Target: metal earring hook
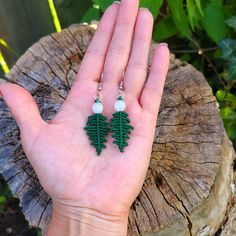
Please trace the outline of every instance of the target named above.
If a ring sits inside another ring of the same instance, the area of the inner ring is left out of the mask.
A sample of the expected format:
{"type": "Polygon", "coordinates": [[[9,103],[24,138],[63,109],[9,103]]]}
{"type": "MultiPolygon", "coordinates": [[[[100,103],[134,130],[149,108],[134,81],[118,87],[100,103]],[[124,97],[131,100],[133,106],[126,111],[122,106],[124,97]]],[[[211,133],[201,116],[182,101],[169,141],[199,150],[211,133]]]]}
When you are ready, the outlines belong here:
{"type": "Polygon", "coordinates": [[[94,96],[94,100],[98,100],[101,101],[102,95],[101,97],[102,83],[103,73],[102,73],[100,81],[98,84],[98,86],[97,90],[98,90],[96,95],[94,96]]]}
{"type": "Polygon", "coordinates": [[[123,77],[124,79],[125,72],[123,72],[122,79],[120,82],[119,89],[116,94],[117,99],[118,98],[122,98],[123,99],[124,98],[124,94],[123,89],[124,88],[123,85],[123,77]]]}
{"type": "Polygon", "coordinates": [[[123,99],[124,98],[123,85],[123,79],[120,83],[119,88],[118,92],[117,90],[116,97],[118,98],[122,98],[123,99]]]}
{"type": "Polygon", "coordinates": [[[122,92],[123,88],[123,79],[120,83],[119,87],[119,91],[120,89],[122,92]]]}
{"type": "Polygon", "coordinates": [[[98,91],[101,91],[102,89],[102,84],[103,83],[99,82],[98,87],[98,91]]]}

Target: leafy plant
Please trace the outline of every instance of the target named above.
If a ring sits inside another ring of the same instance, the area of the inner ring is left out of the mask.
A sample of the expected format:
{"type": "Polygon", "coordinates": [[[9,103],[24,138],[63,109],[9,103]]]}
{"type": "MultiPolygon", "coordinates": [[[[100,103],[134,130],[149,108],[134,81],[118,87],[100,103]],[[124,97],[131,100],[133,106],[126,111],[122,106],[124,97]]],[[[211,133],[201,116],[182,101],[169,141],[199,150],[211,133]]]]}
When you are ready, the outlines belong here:
{"type": "Polygon", "coordinates": [[[36,236],[42,236],[42,233],[40,229],[37,229],[36,236]]]}
{"type": "Polygon", "coordinates": [[[148,7],[149,9],[152,13],[155,19],[157,17],[161,7],[164,1],[164,0],[155,1],[151,0],[141,0],[140,2],[140,6],[143,7],[148,7]]]}
{"type": "Polygon", "coordinates": [[[108,6],[112,4],[113,2],[113,0],[92,0],[94,3],[95,4],[100,7],[100,9],[104,12],[108,6]]]}
{"type": "Polygon", "coordinates": [[[0,214],[3,213],[4,207],[5,209],[6,200],[5,196],[1,195],[0,196],[0,214]]]}
{"type": "Polygon", "coordinates": [[[1,177],[0,175],[0,216],[3,213],[6,206],[8,202],[12,197],[11,191],[10,190],[8,186],[5,182],[1,177]]]}
{"type": "MultiPolygon", "coordinates": [[[[207,0],[205,1],[197,0],[140,0],[140,7],[147,7],[151,11],[153,15],[155,20],[154,35],[154,40],[158,41],[161,40],[165,40],[169,38],[177,35],[184,38],[194,42],[193,35],[196,30],[204,31],[211,40],[216,43],[220,43],[218,42],[227,35],[228,31],[227,27],[225,23],[226,16],[231,14],[229,9],[223,7],[223,0],[207,0]]],[[[110,0],[93,0],[94,3],[100,8],[102,12],[114,1],[110,0]]]]}
{"type": "MultiPolygon", "coordinates": [[[[229,136],[232,140],[236,141],[236,96],[231,92],[235,91],[234,87],[236,80],[236,40],[234,39],[226,38],[221,41],[219,45],[221,49],[222,53],[222,57],[226,62],[227,66],[223,75],[225,80],[227,84],[224,89],[218,90],[216,94],[218,100],[220,105],[221,111],[221,115],[224,122],[225,127],[229,136]]],[[[236,17],[232,17],[227,20],[226,19],[226,24],[230,27],[236,32],[236,17]]]]}
{"type": "Polygon", "coordinates": [[[220,112],[222,118],[224,123],[224,125],[230,138],[235,141],[236,141],[236,96],[229,92],[225,93],[227,92],[223,90],[219,90],[216,95],[221,107],[220,112]]]}

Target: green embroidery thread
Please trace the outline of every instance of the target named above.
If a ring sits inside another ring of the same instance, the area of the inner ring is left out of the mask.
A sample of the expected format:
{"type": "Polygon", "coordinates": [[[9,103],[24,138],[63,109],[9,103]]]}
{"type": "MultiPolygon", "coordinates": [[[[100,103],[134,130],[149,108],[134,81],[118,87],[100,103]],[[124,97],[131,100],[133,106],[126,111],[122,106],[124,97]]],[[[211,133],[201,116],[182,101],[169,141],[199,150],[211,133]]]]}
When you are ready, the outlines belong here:
{"type": "Polygon", "coordinates": [[[127,113],[123,111],[120,111],[116,112],[112,115],[113,117],[110,122],[110,124],[111,132],[113,133],[112,136],[115,140],[112,142],[117,145],[118,145],[120,152],[124,152],[124,148],[129,145],[128,144],[127,140],[130,138],[129,135],[131,132],[131,130],[134,130],[134,127],[130,125],[130,120],[127,113]]]}
{"type": "Polygon", "coordinates": [[[107,148],[105,144],[107,141],[106,137],[109,131],[109,126],[107,121],[106,123],[107,117],[102,114],[98,113],[97,113],[88,117],[88,120],[85,128],[86,132],[89,137],[89,140],[91,140],[91,145],[95,147],[96,149],[97,154],[99,157],[103,149],[107,148]]]}

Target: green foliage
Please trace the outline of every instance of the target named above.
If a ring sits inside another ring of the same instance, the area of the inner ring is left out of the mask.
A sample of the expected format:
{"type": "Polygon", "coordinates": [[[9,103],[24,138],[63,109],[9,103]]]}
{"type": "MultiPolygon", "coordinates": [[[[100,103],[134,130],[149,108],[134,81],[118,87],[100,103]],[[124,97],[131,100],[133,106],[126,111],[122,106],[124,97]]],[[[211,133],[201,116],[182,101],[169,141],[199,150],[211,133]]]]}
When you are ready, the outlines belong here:
{"type": "Polygon", "coordinates": [[[112,115],[113,117],[110,122],[111,132],[113,133],[112,136],[115,140],[114,139],[113,143],[119,146],[120,152],[124,152],[124,148],[129,145],[128,144],[127,140],[129,139],[129,135],[132,129],[133,131],[134,127],[130,125],[130,121],[126,112],[120,111],[118,112],[117,112],[112,115]]]}
{"type": "Polygon", "coordinates": [[[99,20],[101,16],[101,11],[92,0],[85,0],[87,1],[81,0],[54,0],[54,2],[60,22],[61,26],[64,28],[76,23],[81,22],[89,22],[93,20],[99,20]]]}
{"type": "Polygon", "coordinates": [[[175,35],[178,31],[175,26],[173,22],[172,17],[169,15],[167,16],[161,20],[157,28],[154,32],[153,38],[157,41],[165,40],[166,39],[175,35]]]}
{"type": "Polygon", "coordinates": [[[81,22],[91,22],[93,20],[99,20],[100,16],[100,12],[98,8],[97,9],[96,5],[92,5],[94,6],[90,8],[89,9],[84,15],[81,20],[81,22]]]}
{"type": "MultiPolygon", "coordinates": [[[[216,96],[219,102],[220,106],[220,111],[225,127],[230,138],[234,141],[236,141],[236,96],[231,92],[233,91],[235,92],[234,86],[236,81],[236,40],[234,39],[226,38],[221,41],[219,45],[221,49],[222,53],[222,57],[226,62],[227,68],[226,66],[225,72],[223,75],[224,78],[227,83],[227,86],[223,89],[218,90],[216,94],[216,96]]],[[[236,32],[236,17],[232,17],[227,20],[226,19],[226,24],[230,27],[236,32]]]]}
{"type": "Polygon", "coordinates": [[[155,19],[157,17],[160,9],[164,1],[164,0],[155,1],[151,0],[141,0],[140,3],[140,7],[145,7],[149,8],[149,9],[152,13],[155,19]]]}
{"type": "Polygon", "coordinates": [[[197,20],[198,16],[198,10],[195,6],[195,4],[194,0],[186,0],[187,2],[187,6],[188,16],[189,22],[190,24],[192,29],[194,30],[195,22],[197,20]]]}
{"type": "Polygon", "coordinates": [[[228,26],[233,28],[236,33],[236,16],[234,16],[230,18],[225,21],[225,22],[228,26]]]}
{"type": "Polygon", "coordinates": [[[42,234],[41,230],[38,229],[36,233],[36,236],[42,236],[42,234]]]}
{"type": "Polygon", "coordinates": [[[4,211],[5,207],[8,202],[12,197],[11,191],[10,190],[8,186],[5,182],[1,177],[0,175],[0,216],[4,211]]]}
{"type": "Polygon", "coordinates": [[[104,143],[108,142],[107,141],[105,137],[107,136],[109,129],[109,128],[107,121],[106,123],[107,117],[102,114],[94,114],[90,116],[89,115],[88,120],[86,126],[84,129],[86,130],[88,137],[89,135],[89,140],[91,140],[91,145],[95,147],[98,157],[101,153],[103,151],[101,150],[106,148],[106,146],[104,143]]]}
{"type": "Polygon", "coordinates": [[[202,9],[201,0],[195,0],[195,3],[197,8],[203,17],[203,10],[202,9]]]}
{"type": "Polygon", "coordinates": [[[0,196],[0,214],[3,213],[4,207],[5,209],[6,200],[5,196],[1,195],[0,196]]]}
{"type": "Polygon", "coordinates": [[[158,27],[155,27],[154,30],[153,39],[156,41],[166,40],[168,38],[172,37],[178,33],[178,31],[173,21],[173,19],[171,15],[168,15],[163,18],[163,20],[162,18],[158,24],[158,27]]]}
{"type": "Polygon", "coordinates": [[[173,21],[176,28],[182,35],[188,38],[190,35],[189,22],[188,22],[186,13],[184,10],[183,4],[183,0],[167,0],[169,8],[171,12],[173,21]]]}
{"type": "Polygon", "coordinates": [[[222,51],[222,58],[226,60],[229,60],[235,56],[236,46],[236,40],[232,39],[225,39],[221,41],[219,45],[222,51]]]}
{"type": "MultiPolygon", "coordinates": [[[[223,39],[220,43],[219,45],[222,51],[222,58],[226,60],[228,63],[228,75],[227,80],[235,80],[236,78],[236,40],[234,39],[223,39]]],[[[236,17],[232,17],[225,22],[236,31],[236,17]]]]}
{"type": "Polygon", "coordinates": [[[108,6],[110,5],[115,1],[111,0],[91,0],[95,3],[94,4],[98,5],[101,9],[103,11],[105,11],[108,6]]]}
{"type": "Polygon", "coordinates": [[[209,37],[210,37],[217,43],[225,36],[226,36],[227,29],[224,20],[225,22],[224,14],[220,5],[218,4],[211,3],[207,5],[203,12],[204,16],[202,19],[202,24],[204,29],[207,33],[209,37]]]}
{"type": "MultiPolygon", "coordinates": [[[[225,13],[222,7],[222,1],[205,1],[203,5],[200,0],[167,0],[167,3],[164,3],[160,9],[168,9],[164,11],[166,12],[159,11],[160,15],[155,21],[154,34],[154,40],[165,40],[169,38],[179,34],[179,37],[183,37],[191,41],[194,41],[193,33],[197,30],[200,31],[204,31],[207,35],[207,37],[211,38],[217,44],[222,38],[226,36],[227,32],[227,28],[225,24],[225,13]]],[[[156,2],[161,2],[157,0],[153,0],[152,6],[156,2]]],[[[148,8],[153,12],[151,4],[148,8]]]]}
{"type": "Polygon", "coordinates": [[[216,94],[218,100],[221,108],[220,113],[224,123],[224,125],[230,138],[235,141],[236,139],[236,96],[229,92],[227,92],[224,90],[218,90],[216,94]]]}

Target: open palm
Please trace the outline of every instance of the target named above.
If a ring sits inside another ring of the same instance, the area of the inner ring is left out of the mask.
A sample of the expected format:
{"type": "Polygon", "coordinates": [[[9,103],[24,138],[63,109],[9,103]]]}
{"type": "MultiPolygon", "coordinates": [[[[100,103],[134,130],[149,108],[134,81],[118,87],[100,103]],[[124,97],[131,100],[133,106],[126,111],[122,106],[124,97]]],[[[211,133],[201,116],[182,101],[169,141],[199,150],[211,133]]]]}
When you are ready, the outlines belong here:
{"type": "Polygon", "coordinates": [[[65,205],[91,208],[106,214],[127,214],[129,208],[141,189],[149,163],[157,115],[169,62],[169,51],[165,44],[159,45],[156,50],[148,79],[146,83],[148,54],[151,40],[153,20],[151,13],[147,10],[138,8],[139,0],[124,0],[119,4],[113,4],[107,9],[100,22],[95,35],[88,48],[73,86],[60,110],[54,119],[49,122],[42,120],[37,107],[32,97],[25,89],[10,83],[0,84],[0,90],[4,99],[12,112],[21,130],[23,148],[43,187],[56,203],[65,205]],[[112,144],[112,138],[108,136],[107,148],[103,150],[101,156],[97,157],[96,150],[91,145],[84,129],[88,116],[92,114],[93,98],[97,91],[97,87],[102,73],[104,74],[102,85],[102,101],[104,108],[103,114],[110,119],[115,110],[113,106],[116,100],[116,93],[124,71],[124,90],[127,107],[126,111],[129,116],[134,129],[131,133],[128,146],[122,154],[116,145],[112,144]]]}

